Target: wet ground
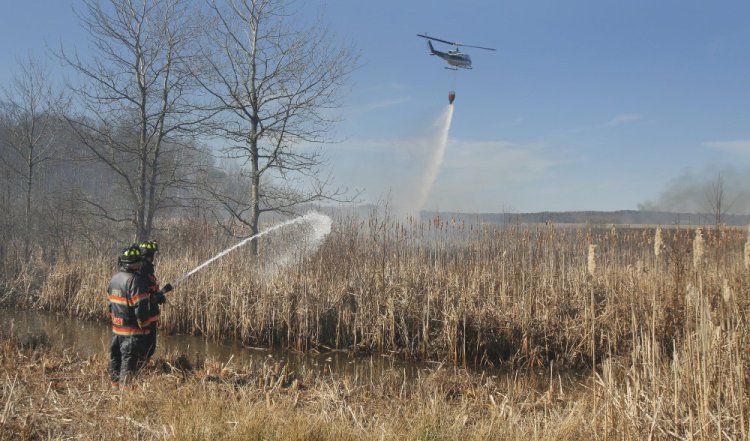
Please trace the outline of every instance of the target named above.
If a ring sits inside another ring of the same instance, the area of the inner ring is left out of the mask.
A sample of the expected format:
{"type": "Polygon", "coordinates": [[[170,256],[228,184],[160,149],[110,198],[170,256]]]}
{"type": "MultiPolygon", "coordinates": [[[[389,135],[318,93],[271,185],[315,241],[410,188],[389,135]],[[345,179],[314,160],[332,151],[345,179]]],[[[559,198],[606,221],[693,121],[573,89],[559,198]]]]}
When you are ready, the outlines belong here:
{"type": "MultiPolygon", "coordinates": [[[[187,356],[189,360],[212,359],[235,368],[272,362],[284,364],[291,371],[298,373],[312,371],[322,374],[352,378],[360,382],[371,382],[381,376],[396,369],[407,379],[434,372],[442,364],[433,362],[412,362],[384,355],[353,356],[346,352],[306,353],[302,354],[285,350],[246,347],[236,342],[219,342],[198,336],[159,334],[156,357],[175,353],[187,356]]],[[[40,311],[22,311],[3,309],[0,314],[0,328],[2,334],[15,336],[22,341],[41,343],[67,351],[75,356],[84,357],[108,353],[111,334],[108,323],[77,320],[69,317],[40,311]]],[[[541,369],[520,373],[540,391],[549,387],[549,381],[569,383],[580,380],[580,373],[559,373],[541,369]]],[[[491,376],[501,381],[517,377],[519,373],[501,369],[471,369],[474,374],[491,376]]],[[[450,365],[444,368],[453,369],[450,365]]]]}
{"type": "MultiPolygon", "coordinates": [[[[190,360],[210,358],[237,368],[249,364],[263,363],[271,360],[283,362],[291,369],[296,371],[315,370],[358,376],[364,378],[393,369],[405,370],[408,376],[417,375],[418,370],[434,368],[434,364],[428,363],[422,365],[402,361],[393,357],[375,355],[363,357],[351,357],[345,352],[336,352],[301,354],[289,351],[246,347],[236,342],[219,342],[202,337],[185,335],[166,335],[162,333],[158,335],[157,356],[173,353],[185,354],[190,360]]],[[[23,311],[3,310],[0,316],[0,328],[5,335],[11,334],[22,340],[47,343],[54,347],[66,350],[83,357],[108,353],[111,334],[109,324],[77,320],[69,317],[38,311],[23,311]]]]}

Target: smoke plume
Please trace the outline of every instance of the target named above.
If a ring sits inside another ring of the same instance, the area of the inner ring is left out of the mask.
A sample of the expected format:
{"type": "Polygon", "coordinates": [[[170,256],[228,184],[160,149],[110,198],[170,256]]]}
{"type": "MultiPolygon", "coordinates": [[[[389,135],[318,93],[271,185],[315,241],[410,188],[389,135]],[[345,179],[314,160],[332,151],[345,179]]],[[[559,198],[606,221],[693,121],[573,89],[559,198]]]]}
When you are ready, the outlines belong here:
{"type": "Polygon", "coordinates": [[[724,191],[723,195],[722,214],[747,214],[750,210],[750,170],[741,170],[728,167],[723,169],[711,168],[700,171],[689,170],[671,181],[656,199],[646,201],[638,205],[640,210],[701,213],[712,213],[715,207],[717,186],[721,185],[724,191]]]}

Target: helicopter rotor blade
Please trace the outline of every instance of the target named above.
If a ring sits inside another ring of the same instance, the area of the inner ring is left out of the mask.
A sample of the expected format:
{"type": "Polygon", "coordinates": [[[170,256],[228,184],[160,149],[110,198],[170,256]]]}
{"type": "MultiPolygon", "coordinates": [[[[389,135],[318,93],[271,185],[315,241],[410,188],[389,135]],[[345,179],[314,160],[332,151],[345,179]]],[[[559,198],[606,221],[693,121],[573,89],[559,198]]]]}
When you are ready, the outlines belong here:
{"type": "Polygon", "coordinates": [[[429,36],[425,34],[417,34],[417,36],[428,39],[459,47],[465,47],[476,48],[485,50],[496,51],[495,48],[484,47],[465,44],[450,41],[441,39],[434,37],[429,36]]]}
{"type": "Polygon", "coordinates": [[[437,38],[422,34],[417,34],[417,36],[428,39],[441,42],[447,44],[456,46],[460,44],[437,38]]]}
{"type": "Polygon", "coordinates": [[[473,48],[481,49],[485,50],[496,51],[496,49],[495,48],[483,47],[471,45],[461,44],[454,44],[457,46],[473,48]]]}

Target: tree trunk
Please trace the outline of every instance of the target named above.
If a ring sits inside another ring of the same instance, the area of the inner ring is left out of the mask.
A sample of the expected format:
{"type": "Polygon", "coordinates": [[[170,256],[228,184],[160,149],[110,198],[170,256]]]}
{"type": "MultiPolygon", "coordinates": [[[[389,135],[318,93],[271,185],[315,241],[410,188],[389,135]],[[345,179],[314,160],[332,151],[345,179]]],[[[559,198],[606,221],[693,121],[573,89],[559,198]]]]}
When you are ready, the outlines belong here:
{"type": "Polygon", "coordinates": [[[26,197],[24,227],[24,256],[25,260],[29,260],[30,254],[31,228],[32,195],[33,183],[33,147],[29,151],[28,164],[28,171],[26,183],[26,197]]]}
{"type": "MultiPolygon", "coordinates": [[[[252,154],[251,163],[251,180],[250,195],[251,213],[250,226],[252,235],[258,234],[259,230],[259,218],[260,214],[259,191],[260,183],[259,164],[257,138],[257,123],[253,121],[250,135],[251,139],[250,141],[252,154]]],[[[257,256],[258,252],[258,241],[254,239],[251,243],[251,251],[253,256],[257,256]]]]}
{"type": "MultiPolygon", "coordinates": [[[[258,234],[259,230],[260,202],[260,178],[259,165],[260,161],[258,144],[259,112],[259,107],[256,84],[257,68],[256,63],[258,30],[257,26],[252,26],[252,54],[250,62],[250,105],[252,116],[250,119],[250,131],[249,136],[251,155],[251,184],[250,193],[251,215],[250,223],[252,236],[258,234]]],[[[252,256],[258,256],[258,239],[251,241],[251,250],[252,256]]]]}
{"type": "Polygon", "coordinates": [[[141,243],[147,240],[150,233],[146,228],[147,194],[147,178],[146,180],[148,165],[148,138],[147,95],[148,93],[146,84],[144,68],[143,55],[138,52],[136,61],[137,73],[137,79],[140,90],[140,98],[139,109],[140,113],[138,146],[139,150],[139,160],[138,193],[137,197],[138,205],[137,209],[136,242],[141,243]]]}

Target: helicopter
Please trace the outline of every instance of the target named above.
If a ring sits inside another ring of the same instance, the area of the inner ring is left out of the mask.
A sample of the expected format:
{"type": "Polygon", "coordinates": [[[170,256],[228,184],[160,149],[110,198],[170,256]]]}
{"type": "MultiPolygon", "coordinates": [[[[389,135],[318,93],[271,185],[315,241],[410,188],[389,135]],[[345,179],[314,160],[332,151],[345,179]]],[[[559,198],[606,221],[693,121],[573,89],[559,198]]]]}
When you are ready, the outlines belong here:
{"type": "Polygon", "coordinates": [[[430,50],[430,55],[436,55],[445,60],[450,66],[445,66],[444,69],[454,70],[458,70],[458,68],[468,69],[472,69],[472,64],[470,56],[468,54],[460,52],[459,47],[467,47],[492,51],[496,51],[496,49],[487,47],[476,46],[458,43],[445,40],[429,36],[425,34],[417,34],[417,36],[424,38],[428,40],[428,46],[430,50]],[[436,50],[432,45],[431,40],[441,42],[450,45],[455,46],[455,49],[444,52],[436,50]]]}

